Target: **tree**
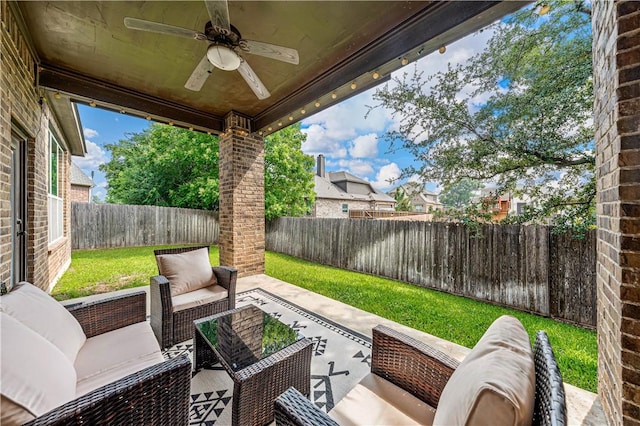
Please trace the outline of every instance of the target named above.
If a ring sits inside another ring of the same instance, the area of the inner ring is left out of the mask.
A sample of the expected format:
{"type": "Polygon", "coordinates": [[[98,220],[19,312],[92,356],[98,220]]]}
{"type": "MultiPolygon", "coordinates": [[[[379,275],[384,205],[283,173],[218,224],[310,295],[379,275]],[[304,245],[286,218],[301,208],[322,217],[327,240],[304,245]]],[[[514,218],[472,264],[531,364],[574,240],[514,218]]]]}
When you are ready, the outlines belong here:
{"type": "Polygon", "coordinates": [[[411,200],[405,191],[402,187],[398,187],[394,195],[396,203],[395,211],[413,211],[413,206],[411,200]]]}
{"type": "Polygon", "coordinates": [[[444,188],[439,197],[440,202],[446,207],[461,208],[469,204],[474,192],[482,188],[482,185],[477,181],[467,178],[463,178],[450,184],[444,188]]]}
{"type": "Polygon", "coordinates": [[[126,204],[165,206],[217,210],[219,197],[218,178],[218,137],[175,127],[153,123],[144,132],[128,134],[126,139],[104,146],[111,154],[111,160],[99,167],[105,172],[108,183],[107,202],[126,204]]]}
{"type": "MultiPolygon", "coordinates": [[[[218,176],[219,150],[218,137],[160,124],[154,124],[140,133],[127,134],[127,139],[105,146],[111,153],[111,160],[99,168],[105,172],[108,183],[107,202],[126,204],[149,205],[217,210],[219,199],[219,183],[218,176]]],[[[301,146],[306,137],[300,130],[299,124],[281,130],[265,139],[265,216],[269,218],[286,215],[297,216],[309,212],[315,200],[313,173],[314,159],[302,153],[301,146]]]]}
{"type": "Polygon", "coordinates": [[[387,133],[387,139],[392,143],[399,143],[413,153],[419,165],[402,170],[405,177],[417,174],[427,181],[438,181],[448,188],[464,179],[497,183],[499,193],[510,192],[519,196],[527,195],[535,202],[523,217],[515,218],[521,221],[545,222],[549,217],[557,227],[584,230],[595,223],[595,163],[593,129],[591,118],[593,99],[590,12],[583,2],[550,2],[550,13],[539,17],[529,5],[492,27],[495,31],[484,50],[465,63],[428,77],[416,70],[413,74],[394,79],[394,83],[378,90],[374,96],[378,103],[375,107],[387,107],[399,122],[399,130],[387,133]]]}
{"type": "Polygon", "coordinates": [[[314,160],[312,156],[303,154],[301,150],[302,143],[306,140],[306,135],[301,132],[299,123],[283,129],[265,138],[265,218],[270,219],[282,216],[300,216],[309,213],[315,201],[314,176],[314,160]]]}

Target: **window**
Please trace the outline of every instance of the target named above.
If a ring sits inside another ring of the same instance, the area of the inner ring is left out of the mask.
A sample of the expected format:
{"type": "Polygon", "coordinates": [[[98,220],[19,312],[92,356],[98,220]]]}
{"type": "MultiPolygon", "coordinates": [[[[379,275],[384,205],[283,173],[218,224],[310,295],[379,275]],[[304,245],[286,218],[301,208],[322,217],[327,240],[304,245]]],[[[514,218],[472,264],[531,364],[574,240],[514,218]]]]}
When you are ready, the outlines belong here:
{"type": "Polygon", "coordinates": [[[416,204],[415,207],[415,211],[418,212],[422,212],[423,210],[423,205],[421,204],[416,204]]]}
{"type": "Polygon", "coordinates": [[[348,213],[348,204],[342,204],[342,212],[344,213],[348,213]]]}
{"type": "Polygon", "coordinates": [[[49,243],[52,243],[63,236],[63,201],[61,184],[62,180],[64,152],[52,132],[50,132],[49,145],[49,171],[48,210],[48,215],[49,243]]]}

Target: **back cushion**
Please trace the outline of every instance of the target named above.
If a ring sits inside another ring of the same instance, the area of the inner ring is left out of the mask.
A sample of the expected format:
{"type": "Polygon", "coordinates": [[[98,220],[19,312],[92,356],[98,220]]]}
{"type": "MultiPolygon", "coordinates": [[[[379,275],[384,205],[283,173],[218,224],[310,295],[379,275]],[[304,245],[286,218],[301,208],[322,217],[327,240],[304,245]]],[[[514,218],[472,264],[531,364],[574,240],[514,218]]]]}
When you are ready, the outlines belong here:
{"type": "Polygon", "coordinates": [[[200,249],[177,254],[165,254],[156,256],[159,271],[161,275],[165,276],[170,283],[171,293],[172,296],[182,294],[205,287],[216,283],[216,279],[213,273],[208,254],[208,249],[205,247],[200,249]]]}
{"type": "Polygon", "coordinates": [[[0,312],[6,313],[34,331],[52,343],[65,354],[73,364],[80,349],[86,341],[86,337],[79,323],[67,309],[45,292],[32,284],[25,282],[21,282],[9,293],[0,297],[0,312]]]}
{"type": "Polygon", "coordinates": [[[455,371],[442,392],[434,420],[434,425],[488,425],[492,424],[509,425],[531,425],[535,398],[535,371],[533,355],[526,330],[516,318],[509,316],[502,316],[493,323],[480,340],[455,371]]]}
{"type": "Polygon", "coordinates": [[[6,313],[0,313],[0,341],[2,349],[0,357],[0,377],[3,408],[1,415],[0,424],[16,424],[15,420],[24,421],[29,420],[31,416],[39,416],[75,398],[76,388],[76,373],[72,363],[56,346],[6,313]]]}

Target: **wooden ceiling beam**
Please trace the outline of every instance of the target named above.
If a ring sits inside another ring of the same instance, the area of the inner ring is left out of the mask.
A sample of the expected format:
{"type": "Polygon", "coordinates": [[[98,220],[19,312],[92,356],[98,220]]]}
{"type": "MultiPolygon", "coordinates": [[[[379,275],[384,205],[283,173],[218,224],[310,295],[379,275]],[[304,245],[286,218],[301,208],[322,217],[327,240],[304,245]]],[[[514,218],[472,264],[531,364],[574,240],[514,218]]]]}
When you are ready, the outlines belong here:
{"type": "Polygon", "coordinates": [[[40,64],[39,69],[39,85],[42,87],[63,92],[69,94],[76,95],[81,98],[76,100],[85,103],[92,99],[98,103],[116,106],[132,111],[138,112],[141,117],[148,115],[157,120],[163,119],[205,130],[218,133],[224,131],[224,122],[223,118],[179,104],[169,102],[146,94],[91,78],[72,71],[47,64],[40,64]]]}
{"type": "Polygon", "coordinates": [[[272,106],[254,117],[256,128],[260,129],[298,109],[301,105],[305,105],[364,74],[372,71],[381,65],[402,57],[407,52],[442,34],[449,32],[447,38],[457,40],[485,26],[499,18],[522,7],[522,3],[506,1],[465,1],[439,2],[429,3],[409,20],[400,24],[341,63],[337,64],[317,78],[290,94],[280,102],[272,106]]]}

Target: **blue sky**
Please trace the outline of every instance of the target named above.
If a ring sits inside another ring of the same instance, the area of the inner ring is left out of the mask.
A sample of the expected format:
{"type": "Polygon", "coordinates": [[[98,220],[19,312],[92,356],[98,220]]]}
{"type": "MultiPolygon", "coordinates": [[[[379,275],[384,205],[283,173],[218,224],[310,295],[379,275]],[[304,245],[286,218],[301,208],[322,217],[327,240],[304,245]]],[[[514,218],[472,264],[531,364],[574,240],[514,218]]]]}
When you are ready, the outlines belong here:
{"type": "MultiPolygon", "coordinates": [[[[375,104],[372,98],[375,88],[356,96],[307,118],[302,123],[303,130],[307,135],[307,139],[302,148],[305,153],[313,155],[325,154],[327,171],[344,170],[371,182],[373,186],[383,191],[388,191],[398,184],[388,182],[399,176],[402,169],[412,162],[412,155],[405,151],[388,153],[388,145],[382,138],[386,131],[397,125],[389,112],[383,109],[376,109],[365,119],[368,110],[367,106],[375,104]]],[[[90,177],[93,171],[96,186],[91,192],[104,201],[106,193],[106,181],[103,173],[98,170],[99,165],[109,160],[109,154],[103,146],[126,138],[127,133],[140,132],[150,125],[148,121],[127,115],[79,105],[79,109],[88,151],[86,157],[73,157],[73,161],[90,177]]],[[[491,29],[468,36],[448,46],[444,55],[436,52],[402,68],[393,75],[400,75],[405,72],[412,72],[415,65],[427,75],[446,69],[448,63],[455,64],[463,62],[482,49],[492,34],[491,29]]],[[[427,183],[427,189],[438,192],[439,188],[437,182],[427,183]]]]}

